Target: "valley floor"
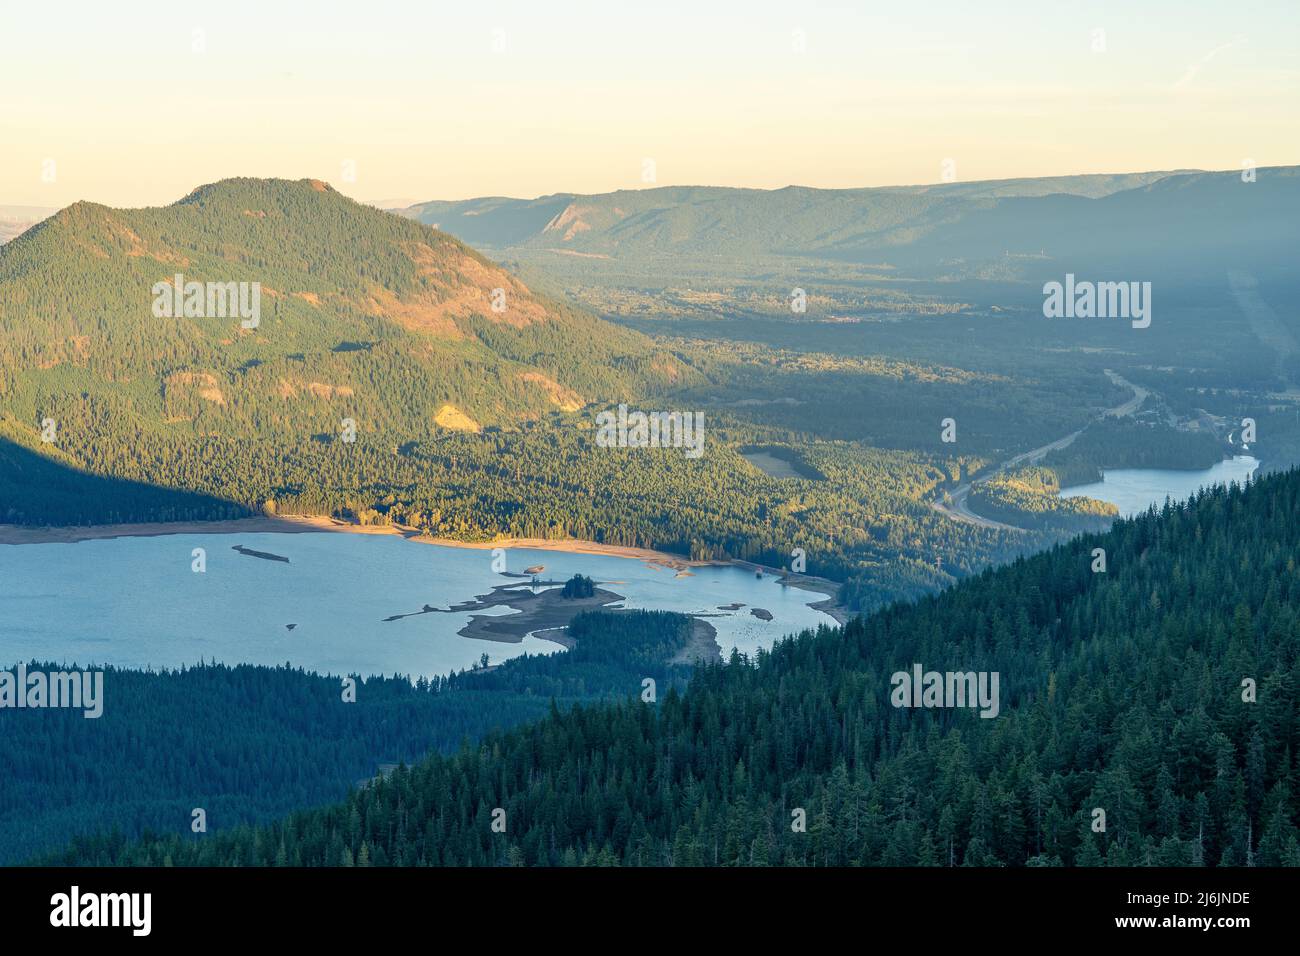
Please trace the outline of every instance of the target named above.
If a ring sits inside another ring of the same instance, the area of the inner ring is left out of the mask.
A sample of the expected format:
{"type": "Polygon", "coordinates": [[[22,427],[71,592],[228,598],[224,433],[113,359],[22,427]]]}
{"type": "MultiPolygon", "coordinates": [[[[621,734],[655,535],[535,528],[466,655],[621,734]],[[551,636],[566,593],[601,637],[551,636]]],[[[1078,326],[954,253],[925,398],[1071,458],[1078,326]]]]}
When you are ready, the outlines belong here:
{"type": "MultiPolygon", "coordinates": [[[[1051,451],[1064,449],[1073,443],[1084,430],[1079,429],[1059,439],[1011,458],[979,477],[965,483],[952,490],[947,503],[941,500],[930,501],[930,506],[937,512],[949,518],[992,529],[1018,531],[1022,529],[978,515],[968,506],[968,497],[973,486],[985,482],[999,474],[1026,464],[1035,464],[1043,459],[1051,451]]],[[[1134,396],[1125,402],[1101,413],[1097,419],[1129,417],[1141,407],[1150,394],[1149,390],[1133,383],[1106,368],[1105,374],[1117,385],[1131,389],[1134,396]]]]}

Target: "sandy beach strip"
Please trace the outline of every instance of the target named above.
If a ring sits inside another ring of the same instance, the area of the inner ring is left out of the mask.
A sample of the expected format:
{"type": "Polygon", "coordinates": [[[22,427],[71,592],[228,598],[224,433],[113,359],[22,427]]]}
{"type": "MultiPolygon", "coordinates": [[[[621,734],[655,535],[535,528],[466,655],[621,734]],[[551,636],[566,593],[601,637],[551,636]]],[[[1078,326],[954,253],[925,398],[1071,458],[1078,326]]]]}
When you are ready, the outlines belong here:
{"type": "Polygon", "coordinates": [[[185,534],[228,534],[328,532],[403,536],[412,542],[467,549],[486,550],[498,548],[597,554],[637,559],[678,570],[711,565],[719,562],[698,561],[656,550],[573,539],[511,538],[472,542],[421,535],[417,529],[393,525],[360,525],[325,516],[258,516],[231,520],[112,524],[83,526],[33,526],[0,524],[0,544],[71,543],[88,540],[185,534]]]}
{"type": "Polygon", "coordinates": [[[745,561],[702,561],[655,550],[575,539],[503,538],[478,543],[422,535],[418,529],[394,525],[360,525],[325,516],[257,516],[232,520],[137,523],[55,527],[0,524],[0,545],[66,543],[122,537],[144,537],[183,534],[335,533],[398,535],[412,542],[473,550],[520,549],[602,555],[639,560],[651,565],[681,572],[693,568],[728,565],[763,572],[790,586],[828,595],[827,599],[810,605],[843,624],[851,617],[836,601],[839,585],[827,579],[794,573],[745,561]]]}

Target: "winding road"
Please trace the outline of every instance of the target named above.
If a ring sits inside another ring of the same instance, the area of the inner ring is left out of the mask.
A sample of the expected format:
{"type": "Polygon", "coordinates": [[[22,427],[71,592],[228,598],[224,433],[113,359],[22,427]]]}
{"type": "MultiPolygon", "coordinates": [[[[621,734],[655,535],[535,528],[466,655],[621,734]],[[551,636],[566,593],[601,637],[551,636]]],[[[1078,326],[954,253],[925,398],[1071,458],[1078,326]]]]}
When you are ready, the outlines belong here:
{"type": "MultiPolygon", "coordinates": [[[[937,500],[931,502],[931,508],[952,519],[987,528],[1011,531],[1022,531],[1023,529],[979,516],[969,509],[967,499],[973,486],[984,482],[998,474],[1024,465],[1037,463],[1050,452],[1068,447],[1083,432],[1082,428],[1062,438],[1006,460],[992,470],[980,477],[959,486],[950,493],[948,502],[937,500]]],[[[1142,406],[1149,394],[1149,390],[1130,382],[1107,368],[1104,373],[1116,384],[1131,389],[1134,393],[1132,398],[1122,404],[1103,412],[1096,420],[1112,417],[1124,417],[1132,415],[1142,406]]]]}

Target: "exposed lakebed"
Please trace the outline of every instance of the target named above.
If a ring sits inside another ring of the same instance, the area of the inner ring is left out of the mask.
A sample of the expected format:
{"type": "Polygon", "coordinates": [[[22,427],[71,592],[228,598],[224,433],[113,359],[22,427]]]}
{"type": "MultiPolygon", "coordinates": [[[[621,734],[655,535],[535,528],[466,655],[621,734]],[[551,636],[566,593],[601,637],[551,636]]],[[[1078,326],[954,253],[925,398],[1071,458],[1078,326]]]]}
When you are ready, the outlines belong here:
{"type": "MultiPolygon", "coordinates": [[[[492,552],[427,544],[388,535],[311,533],[219,534],[186,533],[54,543],[0,545],[0,666],[31,659],[131,667],[175,667],[203,660],[270,665],[289,663],[315,672],[432,675],[468,668],[486,653],[494,664],[516,655],[559,652],[559,642],[488,626],[492,617],[521,614],[519,605],[541,607],[538,630],[554,627],[556,594],[492,570],[492,552]],[[192,571],[195,548],[205,549],[206,572],[192,571]]],[[[750,653],[787,634],[833,620],[811,605],[827,595],[780,584],[774,577],[727,565],[694,567],[687,576],[631,557],[520,548],[507,550],[507,571],[544,566],[540,579],[562,582],[578,572],[594,579],[615,606],[693,612],[715,629],[724,656],[734,647],[750,653]]],[[[577,601],[573,609],[602,604],[577,601]]]]}

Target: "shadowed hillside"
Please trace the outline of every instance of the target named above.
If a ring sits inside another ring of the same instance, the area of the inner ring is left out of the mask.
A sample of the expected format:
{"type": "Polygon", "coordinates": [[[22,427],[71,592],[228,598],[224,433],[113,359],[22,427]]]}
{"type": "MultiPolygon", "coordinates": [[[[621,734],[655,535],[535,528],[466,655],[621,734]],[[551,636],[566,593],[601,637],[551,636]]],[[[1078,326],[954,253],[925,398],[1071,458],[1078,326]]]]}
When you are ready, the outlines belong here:
{"type": "Polygon", "coordinates": [[[243,506],[213,496],[88,473],[76,467],[60,454],[43,454],[3,437],[3,425],[0,421],[0,524],[68,526],[151,521],[174,521],[245,517],[253,512],[243,506]]]}

